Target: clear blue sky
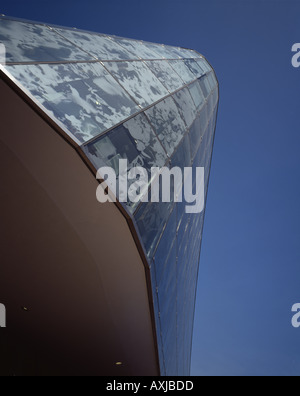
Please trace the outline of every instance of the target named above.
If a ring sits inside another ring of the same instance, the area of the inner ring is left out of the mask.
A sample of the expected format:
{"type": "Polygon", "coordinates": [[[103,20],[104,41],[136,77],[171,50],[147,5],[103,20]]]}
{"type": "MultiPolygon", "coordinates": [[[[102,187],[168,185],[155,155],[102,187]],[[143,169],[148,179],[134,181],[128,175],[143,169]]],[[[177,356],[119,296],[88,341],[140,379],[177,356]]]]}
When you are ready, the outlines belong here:
{"type": "Polygon", "coordinates": [[[220,82],[221,99],[204,233],[196,315],[192,374],[197,375],[300,375],[300,331],[291,327],[291,306],[300,302],[300,164],[299,90],[300,70],[291,67],[291,46],[300,41],[299,19],[300,13],[300,0],[102,0],[2,0],[0,12],[9,15],[129,37],[193,48],[204,54],[214,66],[220,82]]]}

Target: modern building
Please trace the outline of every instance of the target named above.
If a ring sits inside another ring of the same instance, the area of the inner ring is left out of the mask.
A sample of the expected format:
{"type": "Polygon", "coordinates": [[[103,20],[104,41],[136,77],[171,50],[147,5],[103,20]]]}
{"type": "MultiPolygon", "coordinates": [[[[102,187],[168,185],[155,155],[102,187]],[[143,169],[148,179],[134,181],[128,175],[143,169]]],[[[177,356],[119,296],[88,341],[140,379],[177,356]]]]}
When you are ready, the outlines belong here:
{"type": "Polygon", "coordinates": [[[128,159],[128,171],[139,164],[149,171],[153,167],[205,167],[205,195],[207,191],[213,146],[218,102],[218,84],[214,71],[204,57],[196,51],[21,20],[0,16],[0,42],[5,46],[6,58],[0,68],[0,88],[1,122],[0,134],[1,226],[0,302],[6,307],[6,328],[0,330],[0,375],[189,375],[190,369],[195,300],[204,214],[186,214],[184,203],[145,202],[100,204],[96,199],[96,191],[100,181],[96,179],[97,169],[107,165],[117,170],[118,159],[128,159]]]}

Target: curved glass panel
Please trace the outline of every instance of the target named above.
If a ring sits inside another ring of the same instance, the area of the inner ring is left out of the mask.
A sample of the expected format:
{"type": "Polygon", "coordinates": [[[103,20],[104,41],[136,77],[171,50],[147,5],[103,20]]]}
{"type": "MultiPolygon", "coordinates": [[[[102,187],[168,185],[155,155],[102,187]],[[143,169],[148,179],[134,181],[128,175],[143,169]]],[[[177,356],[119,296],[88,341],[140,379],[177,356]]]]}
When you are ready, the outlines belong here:
{"type": "Polygon", "coordinates": [[[205,74],[205,72],[202,67],[200,67],[199,63],[198,63],[193,59],[189,59],[184,61],[185,64],[193,74],[196,77],[194,78],[199,78],[205,74]]]}
{"type": "Polygon", "coordinates": [[[58,119],[77,139],[83,143],[115,125],[138,111],[139,109],[124,90],[100,64],[65,64],[61,65],[27,65],[7,66],[8,70],[34,97],[38,101],[58,119]]]}
{"type": "Polygon", "coordinates": [[[207,109],[209,116],[210,117],[211,117],[214,109],[215,104],[214,103],[214,98],[213,94],[210,94],[210,95],[207,100],[207,109]]]}
{"type": "Polygon", "coordinates": [[[146,63],[147,65],[160,81],[170,92],[173,92],[179,89],[184,85],[183,81],[179,76],[169,64],[168,61],[147,61],[146,63]]]}
{"type": "Polygon", "coordinates": [[[6,48],[6,63],[17,62],[51,62],[77,60],[91,60],[92,57],[65,40],[46,26],[30,23],[25,23],[8,19],[0,18],[0,42],[4,44],[6,48]]]}
{"type": "Polygon", "coordinates": [[[180,47],[176,47],[177,52],[181,55],[182,58],[190,59],[195,58],[197,58],[201,56],[193,51],[193,50],[180,47]]]}
{"type": "Polygon", "coordinates": [[[194,158],[196,153],[197,153],[203,135],[205,131],[201,130],[201,126],[199,116],[194,122],[189,131],[191,143],[192,154],[192,158],[194,158]]]}
{"type": "Polygon", "coordinates": [[[124,48],[117,44],[113,39],[108,36],[87,33],[74,30],[60,29],[54,29],[64,37],[69,40],[77,46],[92,55],[97,59],[102,60],[122,60],[135,59],[134,54],[128,51],[124,48]]]}
{"type": "Polygon", "coordinates": [[[208,125],[210,115],[208,113],[207,104],[205,104],[202,108],[200,114],[200,121],[201,127],[200,125],[201,131],[205,131],[207,127],[207,123],[208,125]]]}
{"type": "Polygon", "coordinates": [[[201,89],[201,87],[198,80],[195,82],[189,85],[189,89],[194,102],[196,106],[197,111],[198,113],[203,106],[205,102],[205,98],[201,89]]]}
{"type": "Polygon", "coordinates": [[[217,80],[214,73],[212,72],[208,74],[208,79],[211,90],[213,90],[217,85],[217,80]]]}
{"type": "Polygon", "coordinates": [[[145,42],[142,43],[148,48],[155,51],[155,53],[159,55],[159,59],[180,59],[180,56],[176,54],[171,50],[170,51],[170,47],[165,45],[145,42]]]}
{"type": "Polygon", "coordinates": [[[155,105],[145,112],[148,117],[151,123],[167,153],[171,156],[175,149],[179,144],[186,131],[186,127],[179,113],[177,106],[172,98],[168,98],[155,105]]]}
{"type": "Polygon", "coordinates": [[[169,272],[168,265],[169,262],[176,263],[177,251],[176,238],[176,234],[177,214],[175,209],[171,215],[159,244],[157,251],[155,253],[154,263],[156,275],[156,281],[158,286],[160,286],[163,275],[167,276],[168,270],[169,272]]]}
{"type": "Polygon", "coordinates": [[[169,93],[155,76],[143,62],[110,62],[105,65],[107,68],[132,97],[133,97],[141,107],[146,107],[168,95],[169,93]]]}
{"type": "Polygon", "coordinates": [[[181,77],[185,84],[188,84],[196,79],[197,77],[190,69],[184,60],[171,60],[173,61],[169,61],[169,62],[172,67],[180,77],[181,77]]]}
{"type": "MultiPolygon", "coordinates": [[[[194,176],[197,167],[205,167],[205,197],[207,192],[216,123],[218,96],[218,86],[216,77],[209,63],[199,54],[192,50],[98,34],[60,27],[50,27],[46,25],[0,17],[0,39],[7,47],[8,62],[26,62],[30,65],[9,65],[5,68],[15,79],[21,88],[25,88],[50,116],[82,144],[82,149],[97,169],[108,166],[114,169],[120,181],[119,159],[127,164],[128,187],[135,187],[141,176],[135,174],[130,178],[133,168],[144,167],[146,183],[135,190],[136,202],[120,200],[131,217],[146,253],[150,267],[161,375],[189,375],[196,286],[203,227],[204,213],[186,213],[186,202],[174,202],[174,190],[185,189],[184,176],[178,185],[171,176],[171,202],[146,202],[145,197],[151,198],[151,181],[158,181],[157,186],[167,185],[166,180],[151,174],[151,167],[193,167],[194,176]]],[[[123,199],[125,190],[115,194],[123,199]]],[[[194,177],[193,184],[194,193],[197,181],[194,177]]]]}
{"type": "Polygon", "coordinates": [[[150,203],[142,203],[140,207],[134,215],[141,237],[148,257],[151,259],[156,248],[170,214],[172,212],[174,205],[173,203],[150,203]]]}
{"type": "MultiPolygon", "coordinates": [[[[88,156],[94,165],[96,169],[106,166],[112,167],[115,171],[118,178],[119,176],[119,160],[127,160],[127,176],[134,167],[144,167],[148,172],[148,182],[151,183],[151,168],[164,166],[166,159],[166,154],[163,148],[159,142],[144,114],[140,114],[133,118],[85,146],[85,151],[88,156]]],[[[129,199],[124,203],[132,214],[140,201],[133,202],[129,199]]],[[[128,187],[137,180],[138,179],[129,180],[128,187]]],[[[148,187],[144,192],[147,193],[148,187]]]]}
{"type": "Polygon", "coordinates": [[[196,61],[199,65],[204,71],[205,72],[207,73],[213,70],[212,69],[211,67],[206,60],[202,57],[201,59],[196,59],[196,61]]]}
{"type": "Polygon", "coordinates": [[[196,108],[188,88],[184,88],[183,90],[179,91],[173,95],[173,97],[178,107],[180,115],[185,122],[188,128],[189,127],[190,127],[196,117],[196,112],[197,114],[196,108]]]}
{"type": "Polygon", "coordinates": [[[214,101],[214,106],[217,106],[218,102],[218,91],[217,87],[216,87],[213,93],[214,101]]]}
{"type": "Polygon", "coordinates": [[[133,40],[122,38],[113,37],[113,40],[124,48],[128,51],[133,54],[133,59],[139,58],[144,60],[149,59],[161,59],[161,57],[160,53],[156,52],[156,48],[153,44],[153,46],[149,45],[145,45],[142,41],[133,40]]]}
{"type": "Polygon", "coordinates": [[[206,99],[210,94],[211,90],[209,85],[207,76],[200,78],[199,81],[200,86],[203,93],[206,99]]]}
{"type": "Polygon", "coordinates": [[[191,166],[191,148],[190,139],[188,134],[186,134],[180,143],[180,144],[177,148],[172,157],[171,160],[172,167],[178,167],[182,169],[185,167],[191,166]]]}
{"type": "Polygon", "coordinates": [[[194,51],[178,47],[171,46],[167,46],[168,49],[172,54],[174,58],[184,59],[195,58],[195,56],[194,51]]]}

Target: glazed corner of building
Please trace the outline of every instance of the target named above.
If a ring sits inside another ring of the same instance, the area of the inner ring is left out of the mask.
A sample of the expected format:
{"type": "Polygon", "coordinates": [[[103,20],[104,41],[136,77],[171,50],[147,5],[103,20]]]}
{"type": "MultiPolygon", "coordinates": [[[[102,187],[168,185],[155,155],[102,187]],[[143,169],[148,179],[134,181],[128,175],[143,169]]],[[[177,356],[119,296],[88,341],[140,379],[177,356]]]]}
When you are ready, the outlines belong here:
{"type": "Polygon", "coordinates": [[[95,195],[98,184],[95,175],[99,166],[115,164],[115,156],[132,158],[129,168],[136,162],[137,155],[149,165],[177,163],[181,166],[203,166],[206,170],[205,185],[207,193],[218,106],[219,87],[214,71],[205,58],[196,51],[9,18],[0,18],[0,36],[5,37],[6,65],[0,66],[2,106],[1,151],[1,179],[3,183],[2,207],[6,208],[3,223],[3,275],[0,280],[1,297],[11,318],[4,350],[7,360],[0,372],[19,375],[190,375],[190,367],[195,300],[204,217],[204,213],[193,216],[186,215],[179,204],[98,204],[95,195]],[[27,311],[21,310],[18,306],[29,307],[27,311]]]}

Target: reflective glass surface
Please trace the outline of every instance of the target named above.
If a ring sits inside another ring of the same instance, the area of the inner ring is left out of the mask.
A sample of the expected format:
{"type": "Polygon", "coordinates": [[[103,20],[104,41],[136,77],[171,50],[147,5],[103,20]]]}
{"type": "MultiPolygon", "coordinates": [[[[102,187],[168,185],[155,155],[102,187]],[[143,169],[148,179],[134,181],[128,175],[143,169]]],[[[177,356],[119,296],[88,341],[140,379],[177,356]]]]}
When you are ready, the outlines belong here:
{"type": "Polygon", "coordinates": [[[146,42],[142,43],[148,48],[155,51],[156,54],[159,55],[159,59],[179,59],[180,57],[178,54],[171,50],[173,48],[165,45],[160,45],[146,42]]]}
{"type": "Polygon", "coordinates": [[[178,108],[175,103],[173,99],[169,97],[146,111],[146,115],[148,116],[151,123],[167,153],[171,156],[175,149],[179,144],[186,131],[186,127],[180,115],[178,108]]]}
{"type": "Polygon", "coordinates": [[[210,116],[213,111],[215,105],[214,101],[214,97],[211,93],[207,99],[207,112],[210,116]]]}
{"type": "Polygon", "coordinates": [[[143,42],[135,40],[132,40],[123,38],[119,38],[113,37],[114,41],[120,45],[128,51],[133,54],[133,59],[138,59],[138,58],[146,60],[147,59],[161,59],[161,54],[158,52],[156,52],[156,48],[155,46],[150,44],[146,46],[143,42]]]}
{"type": "Polygon", "coordinates": [[[178,167],[182,169],[183,171],[183,168],[191,165],[191,148],[190,139],[188,134],[186,134],[173,154],[171,161],[172,167],[178,167]]]}
{"type": "Polygon", "coordinates": [[[130,116],[139,110],[138,106],[134,103],[124,90],[104,68],[101,64],[73,64],[51,65],[27,65],[7,66],[8,71],[31,93],[36,100],[40,103],[58,119],[79,141],[84,142],[94,137],[130,116]]]}
{"type": "Polygon", "coordinates": [[[169,62],[172,67],[176,72],[182,79],[185,83],[186,84],[187,84],[195,80],[198,76],[197,76],[194,74],[189,66],[189,63],[185,63],[187,62],[183,60],[172,60],[174,61],[169,61],[169,62]]]}
{"type": "Polygon", "coordinates": [[[196,58],[195,53],[194,51],[178,47],[176,47],[168,46],[168,50],[172,53],[174,59],[178,58],[181,59],[185,59],[196,58]]]}
{"type": "Polygon", "coordinates": [[[193,74],[195,77],[199,78],[205,74],[205,73],[202,67],[201,68],[198,62],[197,62],[193,59],[189,59],[184,61],[185,64],[193,74]]]}
{"type": "Polygon", "coordinates": [[[217,83],[216,77],[215,76],[213,72],[212,72],[208,74],[208,78],[211,90],[212,90],[216,87],[217,83]]]}
{"type": "Polygon", "coordinates": [[[204,132],[205,131],[201,130],[201,126],[199,116],[194,122],[190,129],[189,133],[190,133],[191,146],[192,152],[192,158],[194,158],[194,157],[197,152],[204,133],[204,132]]]}
{"type": "Polygon", "coordinates": [[[25,23],[8,19],[0,18],[0,43],[4,44],[6,48],[6,63],[15,62],[50,62],[54,61],[83,60],[91,60],[92,57],[75,46],[45,26],[39,24],[25,23]]]}
{"type": "Polygon", "coordinates": [[[189,127],[190,127],[196,117],[197,110],[189,90],[188,88],[184,88],[173,95],[173,97],[178,107],[180,115],[185,122],[188,128],[189,127]]]}
{"type": "Polygon", "coordinates": [[[156,277],[157,285],[161,285],[162,280],[163,276],[167,276],[169,270],[168,267],[168,263],[176,263],[177,251],[176,240],[176,236],[177,216],[176,209],[172,213],[164,231],[162,238],[160,241],[158,249],[155,253],[154,264],[156,273],[156,277]]]}
{"type": "MultiPolygon", "coordinates": [[[[36,62],[28,65],[7,65],[6,69],[19,85],[25,89],[42,108],[74,138],[96,169],[111,166],[119,179],[119,160],[128,160],[127,176],[134,167],[141,166],[146,169],[148,184],[142,194],[151,196],[151,167],[192,167],[195,174],[197,167],[205,167],[205,197],[207,193],[217,113],[218,97],[218,85],[216,77],[209,63],[197,52],[186,49],[63,28],[23,22],[0,17],[0,42],[6,45],[8,62],[36,62]]],[[[151,282],[161,375],[190,375],[190,368],[195,299],[204,217],[204,213],[187,214],[185,202],[176,202],[171,193],[171,202],[141,202],[141,198],[134,202],[122,203],[131,217],[145,252],[151,272],[151,282]]],[[[164,182],[161,177],[156,179],[160,188],[164,182]]],[[[185,189],[183,176],[179,187],[185,189]]],[[[171,177],[171,188],[175,187],[171,177]]],[[[137,180],[131,179],[129,186],[137,180]]],[[[194,189],[198,180],[194,179],[194,189]]]]}
{"type": "Polygon", "coordinates": [[[199,81],[195,81],[195,82],[189,85],[189,87],[190,93],[193,99],[194,103],[196,107],[197,112],[201,111],[200,110],[203,106],[205,102],[205,98],[200,85],[199,81]]]}
{"type": "MultiPolygon", "coordinates": [[[[127,176],[134,167],[144,167],[148,172],[148,176],[149,184],[151,181],[151,168],[156,166],[160,168],[165,165],[167,158],[165,151],[158,140],[144,114],[140,114],[85,146],[85,151],[94,165],[96,169],[107,166],[112,167],[115,171],[118,178],[119,174],[119,160],[127,160],[128,165],[128,169],[127,176]]],[[[140,201],[134,202],[130,201],[123,203],[132,214],[140,201]]],[[[138,179],[129,180],[128,187],[138,179]]],[[[143,191],[146,195],[147,190],[143,191]]]]}
{"type": "Polygon", "coordinates": [[[169,64],[168,62],[164,61],[147,61],[146,63],[147,65],[160,81],[170,92],[173,92],[183,87],[183,81],[180,77],[169,64]]]}
{"type": "Polygon", "coordinates": [[[212,70],[207,61],[202,57],[203,58],[195,60],[197,61],[197,62],[204,72],[210,72],[212,70]]]}
{"type": "MultiPolygon", "coordinates": [[[[196,292],[198,270],[204,218],[204,212],[196,214],[186,214],[185,209],[185,203],[176,203],[176,248],[177,256],[175,265],[175,245],[173,228],[175,216],[173,211],[165,229],[160,238],[153,263],[155,268],[159,305],[159,313],[156,318],[161,324],[161,341],[163,345],[165,370],[166,375],[190,375],[192,339],[194,316],[194,307],[196,292]]],[[[172,156],[172,166],[189,166],[191,162],[191,151],[194,158],[193,167],[205,167],[205,195],[207,195],[208,179],[209,175],[216,118],[215,108],[208,114],[208,106],[204,104],[188,133],[172,156]]],[[[208,98],[215,98],[214,93],[208,92],[208,98]]]]}
{"type": "Polygon", "coordinates": [[[195,51],[190,49],[182,48],[176,48],[177,50],[181,55],[181,57],[188,59],[196,58],[200,58],[202,56],[195,51]]]}
{"type": "Polygon", "coordinates": [[[203,93],[206,99],[208,97],[211,91],[208,80],[208,77],[206,76],[201,78],[200,77],[199,82],[200,86],[203,93]]]}
{"type": "Polygon", "coordinates": [[[126,60],[135,58],[134,54],[131,53],[121,46],[114,40],[108,36],[94,34],[73,30],[61,29],[55,28],[55,31],[85,51],[92,55],[97,59],[102,60],[126,60]]]}
{"type": "Polygon", "coordinates": [[[143,107],[148,106],[164,97],[168,95],[168,91],[167,90],[145,64],[141,62],[118,62],[114,63],[112,62],[105,64],[107,68],[132,97],[136,100],[137,103],[143,107]]]}
{"type": "Polygon", "coordinates": [[[152,258],[167,221],[173,209],[174,203],[150,203],[142,203],[140,207],[135,214],[135,218],[147,255],[150,258],[152,258]]]}
{"type": "Polygon", "coordinates": [[[208,110],[207,103],[205,103],[205,104],[202,108],[200,112],[200,118],[199,116],[201,127],[200,125],[201,131],[205,131],[210,117],[210,113],[209,115],[208,110]]]}

